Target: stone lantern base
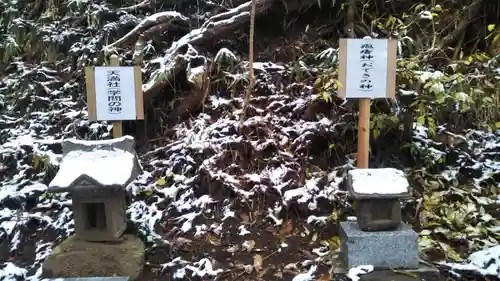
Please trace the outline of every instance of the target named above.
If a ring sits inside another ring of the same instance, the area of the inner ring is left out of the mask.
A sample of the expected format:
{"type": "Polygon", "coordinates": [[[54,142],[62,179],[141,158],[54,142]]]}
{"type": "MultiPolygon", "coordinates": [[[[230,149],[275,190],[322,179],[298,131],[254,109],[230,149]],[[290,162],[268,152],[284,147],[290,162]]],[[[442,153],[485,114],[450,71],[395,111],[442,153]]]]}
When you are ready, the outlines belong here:
{"type": "Polygon", "coordinates": [[[145,248],[143,243],[138,237],[131,235],[123,235],[123,242],[114,242],[110,243],[100,242],[90,242],[78,239],[73,235],[54,248],[51,255],[47,259],[42,266],[44,278],[84,277],[107,276],[128,276],[130,281],[136,279],[142,271],[145,257],[145,248]]]}
{"type": "Polygon", "coordinates": [[[341,255],[344,265],[349,268],[365,265],[372,265],[377,269],[395,269],[400,268],[411,269],[415,269],[419,267],[419,259],[418,234],[409,225],[402,223],[396,230],[384,231],[368,232],[360,230],[356,222],[340,222],[341,255]]]}

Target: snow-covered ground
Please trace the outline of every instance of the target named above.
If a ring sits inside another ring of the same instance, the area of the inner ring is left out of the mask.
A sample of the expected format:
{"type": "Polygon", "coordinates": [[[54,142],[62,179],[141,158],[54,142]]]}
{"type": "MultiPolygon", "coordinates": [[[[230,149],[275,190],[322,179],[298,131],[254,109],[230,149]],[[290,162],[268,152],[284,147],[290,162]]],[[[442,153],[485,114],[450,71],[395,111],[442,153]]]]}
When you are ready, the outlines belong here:
{"type": "MultiPolygon", "coordinates": [[[[300,179],[301,161],[305,161],[314,148],[313,142],[322,136],[336,134],[336,124],[326,119],[308,121],[295,117],[317,98],[306,88],[293,96],[278,90],[265,97],[257,97],[262,115],[249,117],[244,125],[252,132],[260,134],[259,138],[245,138],[237,134],[238,114],[230,105],[242,99],[210,95],[207,100],[207,113],[202,113],[189,121],[175,125],[168,145],[141,155],[144,173],[128,187],[134,199],[127,212],[150,247],[154,248],[164,244],[191,244],[194,240],[211,237],[213,245],[219,245],[222,237],[239,237],[223,251],[229,253],[245,247],[261,247],[283,252],[290,244],[285,238],[279,246],[262,245],[253,237],[261,232],[255,223],[258,218],[268,225],[286,229],[287,219],[286,209],[290,206],[304,206],[309,214],[304,220],[311,229],[287,230],[292,234],[309,236],[325,225],[333,203],[345,204],[345,192],[339,186],[346,168],[352,167],[351,162],[328,171],[310,171],[306,179],[300,179]],[[259,202],[258,198],[265,194],[276,196],[274,203],[263,208],[242,212],[242,206],[259,202]],[[181,236],[190,241],[179,241],[181,236]]],[[[2,159],[2,178],[0,224],[4,248],[8,254],[1,272],[3,280],[16,276],[36,281],[40,273],[40,265],[50,252],[54,242],[73,233],[71,203],[68,194],[46,195],[47,183],[55,176],[61,157],[60,141],[83,128],[87,131],[86,138],[102,139],[109,136],[106,123],[88,123],[84,108],[57,97],[51,106],[67,103],[72,106],[33,112],[25,115],[13,114],[0,117],[7,126],[1,130],[4,141],[0,148],[2,159]]],[[[440,144],[429,140],[426,127],[415,125],[415,145],[420,153],[427,153],[430,160],[438,162],[441,156],[455,154],[457,164],[448,166],[442,173],[442,181],[459,181],[459,174],[471,169],[475,172],[471,196],[477,200],[470,212],[499,200],[482,196],[480,190],[487,179],[499,172],[500,164],[497,160],[500,142],[497,134],[472,131],[462,137],[467,140],[468,151],[440,150],[440,144]]],[[[204,257],[193,261],[181,255],[167,256],[159,265],[162,271],[169,271],[175,276],[215,276],[227,270],[216,257],[204,257]]],[[[298,281],[316,271],[311,266],[320,255],[313,255],[309,258],[296,258],[298,274],[302,264],[304,275],[297,275],[298,281]]],[[[488,226],[494,232],[498,232],[498,221],[483,210],[478,218],[479,223],[470,227],[488,226]]],[[[494,272],[495,264],[470,261],[471,265],[463,266],[459,269],[473,269],[481,273],[494,272]]],[[[311,253],[324,253],[326,248],[316,241],[311,249],[311,253]]],[[[479,241],[492,244],[495,240],[481,239],[471,236],[468,243],[479,241]]],[[[423,229],[423,236],[444,230],[438,228],[423,229]]],[[[3,83],[15,83],[15,79],[6,78],[3,83]]],[[[63,88],[72,88],[68,83],[63,88]]]]}

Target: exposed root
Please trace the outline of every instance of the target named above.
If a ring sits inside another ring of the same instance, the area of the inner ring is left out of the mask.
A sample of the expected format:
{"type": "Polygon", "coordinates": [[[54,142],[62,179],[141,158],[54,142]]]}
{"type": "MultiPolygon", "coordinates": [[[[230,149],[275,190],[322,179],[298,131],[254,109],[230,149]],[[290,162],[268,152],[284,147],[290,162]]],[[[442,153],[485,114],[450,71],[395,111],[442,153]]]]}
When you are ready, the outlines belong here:
{"type": "Polygon", "coordinates": [[[156,1],[154,0],[145,0],[139,3],[128,7],[120,8],[121,11],[130,12],[137,11],[135,10],[145,9],[149,8],[154,7],[156,1]]]}
{"type": "Polygon", "coordinates": [[[177,12],[173,11],[166,11],[164,12],[156,13],[146,18],[133,29],[121,38],[116,41],[108,46],[104,47],[104,50],[109,51],[115,47],[122,44],[135,40],[141,33],[150,31],[148,29],[153,29],[156,34],[160,26],[162,31],[167,29],[170,24],[181,25],[188,25],[188,18],[177,12]]]}
{"type": "MultiPolygon", "coordinates": [[[[193,67],[190,63],[196,58],[205,58],[198,55],[195,46],[206,42],[215,40],[222,37],[230,31],[239,28],[250,20],[251,11],[255,11],[254,16],[260,16],[277,0],[255,0],[255,4],[250,1],[246,2],[228,11],[213,16],[206,21],[200,28],[192,30],[177,41],[173,42],[171,47],[167,50],[165,56],[159,60],[161,67],[143,88],[144,92],[144,101],[146,105],[163,89],[168,86],[175,76],[184,71],[189,67],[193,67]]],[[[154,14],[145,19],[131,31],[121,38],[113,43],[105,47],[105,50],[109,51],[114,47],[136,39],[139,35],[143,35],[144,41],[155,33],[177,26],[187,25],[188,19],[178,12],[167,11],[154,14]]],[[[314,2],[314,0],[302,1],[296,9],[314,2]]]]}
{"type": "Polygon", "coordinates": [[[182,100],[179,106],[176,106],[174,110],[169,115],[167,119],[168,123],[173,123],[188,116],[192,115],[201,108],[210,90],[210,73],[211,73],[213,64],[211,64],[206,60],[202,65],[195,67],[191,67],[191,63],[186,70],[187,74],[188,82],[190,86],[190,90],[185,97],[181,97],[182,100]]]}
{"type": "MultiPolygon", "coordinates": [[[[155,76],[144,88],[144,96],[145,100],[151,100],[162,89],[178,74],[182,71],[185,71],[189,63],[195,57],[199,57],[193,46],[221,37],[227,32],[238,28],[243,24],[250,20],[251,2],[246,2],[231,10],[214,16],[208,19],[200,28],[193,30],[172,44],[172,45],[167,51],[162,61],[162,69],[153,76],[155,76]]],[[[256,15],[262,14],[275,0],[259,0],[255,2],[256,15]]]]}

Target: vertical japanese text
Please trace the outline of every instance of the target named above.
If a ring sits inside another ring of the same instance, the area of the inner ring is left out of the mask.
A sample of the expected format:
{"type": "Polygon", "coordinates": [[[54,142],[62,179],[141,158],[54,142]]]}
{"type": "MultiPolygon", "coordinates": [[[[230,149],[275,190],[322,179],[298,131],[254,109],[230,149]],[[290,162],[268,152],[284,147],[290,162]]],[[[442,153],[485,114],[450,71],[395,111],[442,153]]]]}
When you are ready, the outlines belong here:
{"type": "Polygon", "coordinates": [[[112,114],[120,114],[122,111],[122,97],[120,81],[120,72],[117,70],[108,70],[106,76],[107,74],[107,92],[108,112],[112,114]]]}
{"type": "Polygon", "coordinates": [[[372,91],[373,89],[372,77],[371,73],[374,67],[374,48],[372,44],[362,44],[360,51],[361,73],[361,77],[359,85],[359,91],[372,91]]]}

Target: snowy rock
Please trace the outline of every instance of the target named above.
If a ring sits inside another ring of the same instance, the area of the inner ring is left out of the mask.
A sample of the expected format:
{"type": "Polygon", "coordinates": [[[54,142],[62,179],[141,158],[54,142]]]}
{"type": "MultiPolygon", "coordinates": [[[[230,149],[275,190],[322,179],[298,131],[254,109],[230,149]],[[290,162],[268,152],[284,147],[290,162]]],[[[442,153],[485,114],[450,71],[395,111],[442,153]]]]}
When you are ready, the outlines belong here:
{"type": "Polygon", "coordinates": [[[128,276],[132,281],[141,273],[144,262],[145,250],[143,242],[137,237],[130,235],[125,235],[124,243],[94,243],[81,240],[74,237],[70,237],[54,248],[53,252],[48,258],[43,265],[43,276],[47,278],[62,277],[81,277],[104,276],[128,276]]]}

